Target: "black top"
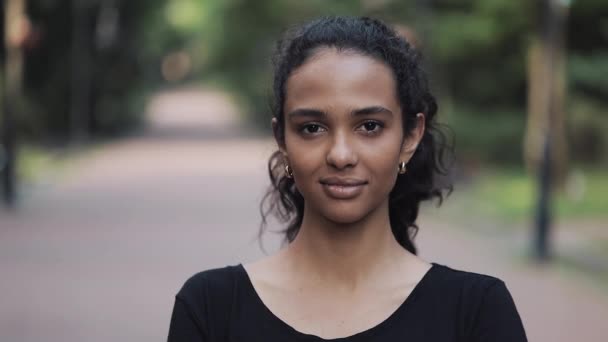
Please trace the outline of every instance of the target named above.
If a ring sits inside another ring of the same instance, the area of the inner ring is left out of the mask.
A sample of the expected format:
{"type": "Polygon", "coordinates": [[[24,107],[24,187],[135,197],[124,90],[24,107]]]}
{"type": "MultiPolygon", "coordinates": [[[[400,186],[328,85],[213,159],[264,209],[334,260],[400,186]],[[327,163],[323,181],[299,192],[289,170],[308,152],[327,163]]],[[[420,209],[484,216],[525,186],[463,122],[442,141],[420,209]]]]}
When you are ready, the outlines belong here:
{"type": "Polygon", "coordinates": [[[328,340],[312,335],[299,332],[273,314],[264,304],[256,292],[243,265],[231,266],[201,272],[189,278],[176,296],[168,334],[168,342],[204,341],[209,342],[254,342],[319,341],[352,342],[358,341],[461,342],[527,342],[524,328],[511,296],[503,281],[490,276],[451,269],[446,266],[433,263],[430,269],[415,287],[408,297],[394,313],[381,323],[367,330],[348,337],[328,340]]]}

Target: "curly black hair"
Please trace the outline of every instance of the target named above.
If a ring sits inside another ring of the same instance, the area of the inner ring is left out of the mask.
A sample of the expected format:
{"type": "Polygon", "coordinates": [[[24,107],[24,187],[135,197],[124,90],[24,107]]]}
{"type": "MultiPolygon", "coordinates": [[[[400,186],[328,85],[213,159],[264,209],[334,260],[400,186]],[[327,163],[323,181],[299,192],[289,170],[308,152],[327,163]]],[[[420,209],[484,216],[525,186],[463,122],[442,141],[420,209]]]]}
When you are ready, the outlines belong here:
{"type": "MultiPolygon", "coordinates": [[[[286,83],[293,71],[302,65],[321,48],[331,47],[342,51],[347,50],[369,56],[386,64],[393,72],[396,82],[398,99],[402,109],[404,136],[408,136],[416,125],[416,113],[424,113],[426,129],[418,146],[408,165],[407,173],[400,175],[389,196],[389,214],[392,231],[399,244],[412,253],[417,252],[413,239],[418,231],[416,222],[421,201],[437,198],[440,204],[452,188],[449,182],[441,181],[439,176],[446,175],[448,170],[445,156],[451,155],[451,147],[435,118],[438,108],[435,98],[430,92],[426,75],[422,68],[420,53],[391,28],[379,20],[366,17],[348,17],[334,16],[321,18],[287,31],[283,38],[278,41],[273,59],[274,75],[272,112],[278,123],[275,135],[279,141],[284,142],[284,106],[286,95],[286,83]]],[[[268,170],[271,182],[270,188],[263,198],[260,207],[262,218],[260,236],[264,231],[267,216],[272,213],[288,225],[284,231],[287,242],[293,241],[297,235],[303,219],[304,199],[296,187],[293,179],[286,176],[282,154],[277,150],[272,155],[268,163],[268,170]]]]}

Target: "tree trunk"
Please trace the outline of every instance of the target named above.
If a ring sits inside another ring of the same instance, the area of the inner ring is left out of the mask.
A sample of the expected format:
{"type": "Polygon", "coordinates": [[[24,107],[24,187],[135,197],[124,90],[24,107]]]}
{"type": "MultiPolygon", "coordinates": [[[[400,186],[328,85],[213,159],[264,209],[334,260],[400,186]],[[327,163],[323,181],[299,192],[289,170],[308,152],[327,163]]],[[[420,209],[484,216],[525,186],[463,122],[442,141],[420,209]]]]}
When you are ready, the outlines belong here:
{"type": "Polygon", "coordinates": [[[5,29],[4,45],[6,54],[4,69],[3,91],[2,140],[4,159],[2,170],[3,197],[6,204],[10,206],[14,203],[16,195],[16,130],[14,117],[18,108],[22,87],[22,80],[23,58],[21,48],[24,41],[28,33],[29,27],[27,19],[25,15],[25,0],[5,0],[4,17],[5,29]]]}
{"type": "Polygon", "coordinates": [[[92,88],[91,79],[92,74],[91,55],[91,41],[93,37],[91,33],[90,12],[89,14],[90,2],[81,0],[72,0],[72,34],[71,61],[72,66],[70,109],[70,128],[71,142],[78,144],[88,139],[90,122],[91,108],[91,92],[92,88]]]}
{"type": "Polygon", "coordinates": [[[563,185],[567,174],[568,156],[565,126],[565,112],[566,84],[565,69],[566,57],[564,46],[564,29],[567,9],[556,0],[543,0],[539,13],[538,27],[534,34],[529,48],[528,63],[528,107],[527,126],[524,141],[524,152],[525,164],[529,172],[533,174],[538,173],[542,161],[545,141],[550,134],[551,145],[550,162],[553,178],[552,187],[563,185]],[[552,12],[547,16],[548,11],[552,12]]]}

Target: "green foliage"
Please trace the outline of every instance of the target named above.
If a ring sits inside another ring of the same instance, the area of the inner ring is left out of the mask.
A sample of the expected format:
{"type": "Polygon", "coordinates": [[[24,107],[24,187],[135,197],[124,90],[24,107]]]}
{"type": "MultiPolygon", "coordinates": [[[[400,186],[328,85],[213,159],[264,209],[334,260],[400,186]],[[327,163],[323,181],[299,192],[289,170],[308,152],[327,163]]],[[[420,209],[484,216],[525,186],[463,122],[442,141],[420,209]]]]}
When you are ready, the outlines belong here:
{"type": "Polygon", "coordinates": [[[598,50],[588,55],[583,55],[579,53],[570,56],[568,62],[568,75],[570,95],[568,110],[568,130],[572,149],[576,151],[575,160],[587,163],[608,163],[608,137],[605,133],[608,129],[608,118],[605,114],[605,109],[607,104],[608,94],[608,50],[598,50]]]}
{"type": "MultiPolygon", "coordinates": [[[[451,114],[451,123],[457,123],[456,131],[466,134],[471,133],[464,123],[505,121],[501,132],[493,132],[498,129],[489,124],[482,134],[486,134],[489,140],[482,143],[473,143],[480,133],[463,137],[467,151],[478,152],[480,158],[492,157],[501,147],[500,143],[508,142],[512,145],[519,139],[523,131],[521,115],[525,110],[525,67],[525,44],[530,18],[527,5],[520,2],[496,0],[487,1],[473,0],[456,2],[446,1],[429,2],[429,8],[422,8],[419,2],[405,1],[229,1],[218,13],[222,23],[222,40],[209,42],[212,53],[206,70],[210,73],[219,74],[231,90],[241,94],[252,122],[267,127],[270,89],[270,67],[269,60],[274,43],[285,28],[318,16],[331,14],[352,15],[372,15],[393,23],[418,28],[429,40],[422,45],[430,59],[432,68],[442,95],[439,103],[454,102],[468,108],[483,108],[483,110],[462,111],[464,117],[458,118],[461,112],[451,114]],[[514,108],[510,112],[516,113],[516,118],[510,119],[506,116],[504,108],[514,108]],[[496,143],[486,151],[478,151],[475,146],[489,146],[485,143],[496,143]]],[[[519,155],[519,149],[512,155],[507,156],[506,160],[516,161],[519,155]]]]}
{"type": "Polygon", "coordinates": [[[276,40],[285,29],[299,22],[315,17],[334,13],[351,14],[357,14],[359,6],[359,1],[316,1],[231,1],[225,2],[222,8],[215,8],[218,12],[218,35],[206,41],[210,52],[208,66],[202,73],[207,77],[222,78],[231,90],[241,94],[242,103],[252,123],[259,127],[267,126],[269,115],[269,103],[271,75],[270,57],[276,40]]]}
{"type": "Polygon", "coordinates": [[[461,2],[458,8],[438,6],[433,15],[433,27],[430,35],[431,45],[429,52],[440,82],[453,101],[469,106],[482,107],[484,116],[501,115],[503,107],[515,107],[519,113],[525,111],[525,98],[526,76],[525,56],[528,33],[530,29],[531,13],[527,2],[494,0],[471,0],[461,2]]]}
{"type": "MultiPolygon", "coordinates": [[[[513,169],[503,168],[499,170],[477,170],[470,182],[458,184],[455,192],[446,203],[447,215],[456,215],[475,212],[476,218],[485,220],[489,218],[498,219],[502,222],[510,223],[528,221],[533,219],[537,196],[537,182],[521,169],[513,169]]],[[[586,169],[584,170],[576,170],[570,175],[565,188],[555,194],[553,211],[558,219],[605,219],[608,215],[608,204],[605,200],[605,194],[608,190],[608,179],[601,170],[586,169]]]]}
{"type": "MultiPolygon", "coordinates": [[[[169,52],[184,51],[191,57],[193,72],[187,80],[213,81],[236,94],[248,118],[254,125],[268,129],[271,71],[270,58],[275,41],[286,28],[321,15],[369,15],[415,29],[427,60],[444,121],[453,126],[458,144],[457,151],[469,159],[505,163],[519,163],[525,121],[527,85],[526,60],[530,34],[539,22],[535,2],[503,0],[436,0],[430,1],[399,0],[351,0],[329,1],[270,0],[260,1],[238,0],[161,0],[133,1],[116,1],[121,11],[121,32],[119,42],[107,51],[94,53],[96,94],[92,112],[96,126],[91,129],[102,133],[137,124],[146,92],[165,84],[160,72],[160,63],[169,52]]],[[[608,4],[602,0],[574,1],[570,11],[567,35],[569,92],[568,125],[573,148],[584,150],[575,156],[589,162],[606,161],[608,141],[603,133],[607,127],[602,110],[608,103],[608,49],[608,4]]],[[[27,71],[28,115],[22,116],[24,123],[35,136],[44,131],[64,135],[68,132],[70,65],[71,1],[39,0],[28,2],[33,23],[43,29],[42,45],[28,53],[27,71]]],[[[95,23],[101,0],[90,0],[88,14],[95,23]]]]}
{"type": "MultiPolygon", "coordinates": [[[[473,159],[504,163],[517,163],[521,160],[522,140],[525,124],[527,84],[526,60],[530,33],[536,28],[538,15],[534,2],[498,0],[440,0],[425,2],[411,1],[240,1],[227,1],[222,8],[216,8],[222,39],[206,41],[211,53],[205,72],[215,74],[214,78],[222,78],[229,89],[239,93],[252,122],[261,126],[267,126],[270,85],[270,70],[269,59],[274,42],[285,28],[317,16],[331,14],[372,15],[396,24],[404,24],[416,28],[424,39],[422,47],[429,61],[433,79],[439,95],[440,106],[453,103],[453,111],[443,109],[444,120],[452,125],[456,134],[459,153],[473,159]]],[[[587,99],[603,106],[606,102],[606,95],[598,96],[598,90],[605,89],[606,78],[602,76],[608,60],[596,50],[606,38],[590,31],[605,32],[605,18],[598,14],[605,13],[608,6],[597,1],[577,1],[572,9],[571,20],[576,23],[585,21],[584,34],[579,34],[580,27],[570,27],[568,33],[572,52],[585,51],[585,57],[575,57],[569,65],[572,93],[584,92],[585,97],[578,97],[575,107],[580,111],[582,107],[594,123],[600,115],[599,106],[589,106],[587,99]]],[[[581,125],[570,125],[573,136],[581,136],[578,130],[581,125]]],[[[603,147],[593,146],[587,151],[604,151],[603,147]]],[[[598,144],[605,144],[602,139],[598,144]]]]}
{"type": "Polygon", "coordinates": [[[575,161],[587,164],[606,164],[608,161],[608,135],[605,134],[608,130],[608,116],[599,114],[605,112],[605,104],[593,97],[575,93],[571,95],[569,106],[567,125],[571,150],[576,151],[573,157],[575,161]]]}
{"type": "Polygon", "coordinates": [[[522,143],[525,126],[525,113],[520,111],[496,110],[487,112],[457,108],[444,119],[453,131],[455,138],[456,157],[461,160],[476,163],[483,161],[504,165],[517,164],[521,161],[523,148],[522,143]]]}
{"type": "Polygon", "coordinates": [[[568,66],[569,72],[568,78],[570,82],[570,88],[575,91],[586,93],[595,97],[608,97],[608,72],[608,50],[599,50],[588,56],[583,56],[579,54],[574,54],[569,57],[569,62],[568,66]]]}
{"type": "Polygon", "coordinates": [[[84,2],[75,2],[55,0],[27,1],[27,13],[34,27],[34,38],[24,50],[24,103],[20,108],[17,120],[20,129],[29,140],[65,140],[70,134],[72,105],[75,88],[90,89],[81,114],[86,125],[82,128],[92,136],[113,134],[133,128],[138,124],[144,107],[132,105],[137,102],[137,96],[148,84],[145,75],[154,51],[151,43],[143,48],[141,39],[149,29],[156,27],[148,20],[157,14],[164,1],[154,0],[139,2],[121,0],[113,3],[114,8],[108,8],[109,1],[91,0],[84,2]],[[74,31],[84,36],[76,50],[73,46],[75,37],[74,31]],[[104,40],[102,36],[104,28],[111,35],[104,40]],[[111,27],[104,27],[104,18],[112,23],[111,27]],[[73,66],[79,63],[83,66],[78,69],[73,66]],[[75,61],[75,51],[80,53],[75,61]],[[79,5],[78,13],[74,8],[79,5]]]}

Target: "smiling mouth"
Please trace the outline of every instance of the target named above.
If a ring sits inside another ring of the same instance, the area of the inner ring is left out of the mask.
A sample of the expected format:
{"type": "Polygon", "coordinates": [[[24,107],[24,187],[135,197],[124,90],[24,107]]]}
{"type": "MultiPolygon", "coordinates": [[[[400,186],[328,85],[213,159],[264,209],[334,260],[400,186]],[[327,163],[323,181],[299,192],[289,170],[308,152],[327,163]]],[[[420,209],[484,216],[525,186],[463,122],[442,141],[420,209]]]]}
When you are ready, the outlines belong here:
{"type": "Polygon", "coordinates": [[[361,194],[364,188],[367,184],[366,183],[352,184],[335,184],[321,183],[324,191],[329,197],[336,199],[349,199],[354,198],[361,194]]]}

